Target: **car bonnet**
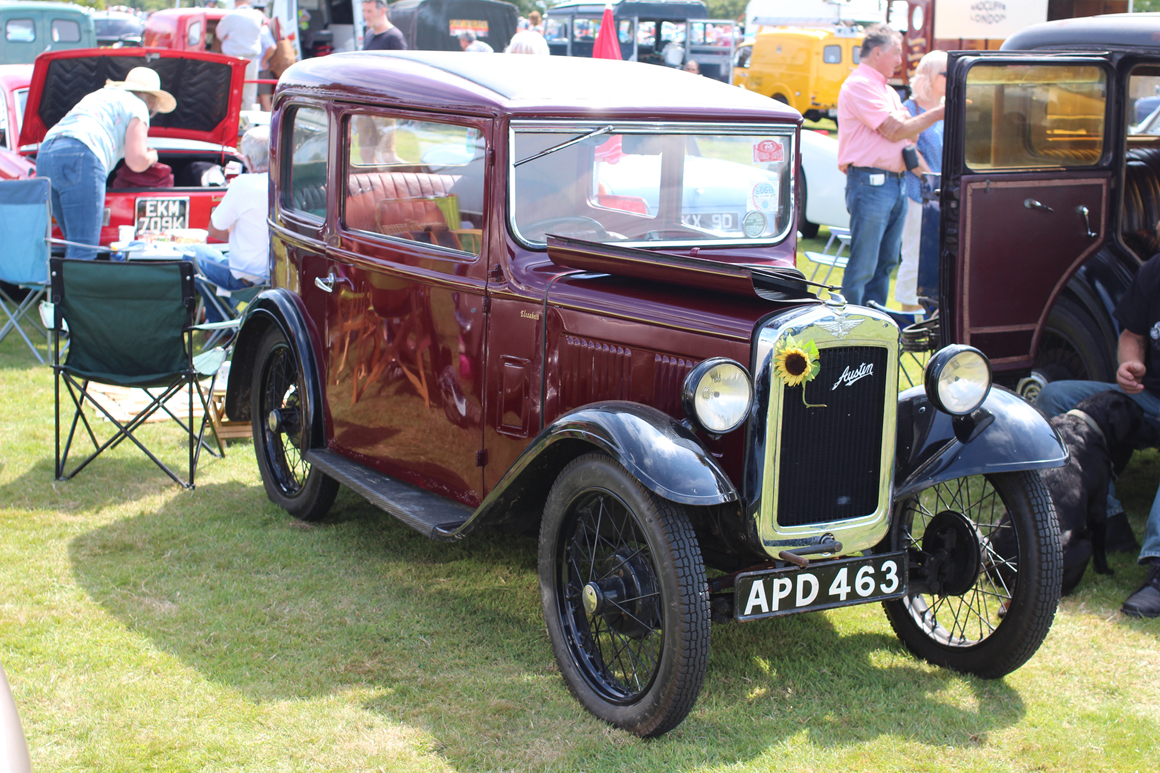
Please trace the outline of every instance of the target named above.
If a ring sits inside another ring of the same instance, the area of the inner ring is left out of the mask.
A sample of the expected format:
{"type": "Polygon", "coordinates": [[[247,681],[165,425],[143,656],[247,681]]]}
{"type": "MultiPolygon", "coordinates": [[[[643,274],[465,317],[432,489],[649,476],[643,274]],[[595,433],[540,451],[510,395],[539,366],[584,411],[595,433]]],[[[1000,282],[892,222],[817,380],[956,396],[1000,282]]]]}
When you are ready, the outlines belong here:
{"type": "Polygon", "coordinates": [[[68,113],[84,96],[104,86],[107,80],[121,81],[133,67],[148,66],[158,73],[162,89],[174,95],[177,105],[172,113],[155,115],[150,122],[149,136],[199,141],[230,146],[236,144],[246,60],[211,53],[134,48],[130,49],[83,49],[45,53],[36,58],[20,142],[21,148],[39,144],[49,129],[68,113]]]}

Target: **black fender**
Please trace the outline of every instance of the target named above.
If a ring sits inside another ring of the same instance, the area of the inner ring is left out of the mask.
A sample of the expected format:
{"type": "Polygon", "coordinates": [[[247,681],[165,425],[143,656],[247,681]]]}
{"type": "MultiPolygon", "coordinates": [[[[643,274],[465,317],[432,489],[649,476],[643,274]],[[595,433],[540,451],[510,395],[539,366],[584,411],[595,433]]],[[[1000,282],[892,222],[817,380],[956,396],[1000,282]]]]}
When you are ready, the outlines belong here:
{"type": "Polygon", "coordinates": [[[311,447],[325,446],[324,425],[321,407],[323,403],[320,377],[317,366],[316,337],[311,334],[312,329],[298,296],[284,288],[263,291],[246,307],[234,345],[224,409],[227,417],[233,421],[249,421],[251,417],[251,393],[258,346],[269,327],[277,325],[298,354],[300,371],[306,384],[305,406],[311,419],[311,447]]]}
{"type": "Polygon", "coordinates": [[[585,453],[601,451],[612,457],[646,488],[663,499],[692,506],[706,506],[738,501],[738,491],[692,430],[657,409],[631,402],[610,401],[587,405],[562,415],[549,424],[532,440],[475,512],[455,533],[460,536],[482,525],[494,526],[517,524],[525,528],[538,518],[557,473],[571,460],[585,453]]]}
{"type": "Polygon", "coordinates": [[[937,409],[928,399],[922,386],[907,390],[900,395],[897,416],[897,444],[895,474],[895,500],[903,499],[937,483],[975,474],[1051,468],[1064,465],[1068,458],[1068,452],[1061,438],[1041,412],[1006,388],[993,385],[983,406],[969,417],[956,418],[937,409]]]}

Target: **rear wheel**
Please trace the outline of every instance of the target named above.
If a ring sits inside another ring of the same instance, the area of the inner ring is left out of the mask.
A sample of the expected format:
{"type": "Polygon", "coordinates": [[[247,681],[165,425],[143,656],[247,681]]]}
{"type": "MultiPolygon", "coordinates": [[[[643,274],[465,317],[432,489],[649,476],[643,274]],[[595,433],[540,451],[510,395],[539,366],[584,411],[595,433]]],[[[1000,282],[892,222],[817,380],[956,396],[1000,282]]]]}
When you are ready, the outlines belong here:
{"type": "Polygon", "coordinates": [[[1059,531],[1050,497],[1037,471],[1023,471],[961,478],[936,485],[897,505],[894,529],[895,545],[911,554],[910,589],[906,597],[884,603],[887,616],[896,634],[913,654],[932,663],[987,678],[998,678],[1018,668],[1036,652],[1051,626],[1060,593],[1062,574],[1059,531]]]}
{"type": "Polygon", "coordinates": [[[1116,365],[1114,355],[1116,348],[1113,342],[1109,341],[1096,320],[1078,303],[1067,297],[1060,297],[1052,309],[1039,346],[1034,367],[1048,381],[1068,379],[1103,381],[1111,382],[1115,380],[1116,365]]]}
{"type": "Polygon", "coordinates": [[[302,456],[308,445],[310,423],[305,396],[305,383],[301,373],[297,354],[280,329],[273,325],[265,334],[258,348],[251,394],[252,428],[258,465],[267,494],[272,501],[300,519],[310,521],[322,518],[334,501],[339,483],[310,465],[302,456]]]}
{"type": "Polygon", "coordinates": [[[590,454],[574,460],[559,475],[546,503],[539,547],[540,588],[549,637],[565,682],[581,704],[599,718],[643,737],[659,736],[681,723],[699,696],[707,666],[710,632],[708,593],[699,546],[684,509],[655,497],[613,460],[601,454],[590,454]]]}

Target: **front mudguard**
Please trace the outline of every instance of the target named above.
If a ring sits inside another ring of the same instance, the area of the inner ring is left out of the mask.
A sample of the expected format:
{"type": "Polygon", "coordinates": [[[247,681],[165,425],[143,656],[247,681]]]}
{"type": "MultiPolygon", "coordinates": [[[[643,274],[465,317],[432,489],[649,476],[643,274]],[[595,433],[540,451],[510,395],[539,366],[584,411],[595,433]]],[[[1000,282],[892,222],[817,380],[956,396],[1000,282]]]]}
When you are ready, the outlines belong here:
{"type": "Polygon", "coordinates": [[[897,449],[894,494],[896,502],[940,482],[977,474],[1058,467],[1066,464],[1068,453],[1061,438],[1042,413],[1006,388],[993,386],[981,409],[970,417],[955,418],[939,410],[928,400],[922,387],[911,388],[900,395],[897,416],[897,449]]]}
{"type": "Polygon", "coordinates": [[[224,408],[227,417],[233,421],[250,421],[253,370],[261,365],[255,361],[258,348],[265,333],[272,326],[278,327],[299,357],[299,368],[306,386],[305,403],[304,407],[311,418],[311,448],[325,445],[322,410],[322,385],[316,364],[319,360],[319,353],[308,317],[297,295],[285,289],[280,288],[263,291],[247,306],[235,341],[224,408]]]}
{"type": "Polygon", "coordinates": [[[455,533],[459,537],[481,526],[517,525],[527,528],[539,515],[556,476],[569,461],[585,453],[600,451],[612,457],[646,488],[663,499],[692,506],[708,506],[737,501],[739,496],[735,486],[689,428],[656,409],[636,403],[611,401],[588,405],[560,416],[538,434],[504,475],[475,513],[455,533]]]}

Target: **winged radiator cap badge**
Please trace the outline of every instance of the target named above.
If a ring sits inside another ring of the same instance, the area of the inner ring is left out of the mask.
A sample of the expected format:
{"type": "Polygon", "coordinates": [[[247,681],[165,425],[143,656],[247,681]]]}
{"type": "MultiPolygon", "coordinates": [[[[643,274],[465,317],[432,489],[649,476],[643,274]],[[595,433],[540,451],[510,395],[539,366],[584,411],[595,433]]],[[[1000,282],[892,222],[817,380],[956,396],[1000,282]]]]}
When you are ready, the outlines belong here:
{"type": "Polygon", "coordinates": [[[843,315],[830,320],[823,320],[815,323],[820,327],[825,329],[834,336],[839,339],[843,339],[864,321],[863,319],[852,319],[843,315]]]}

